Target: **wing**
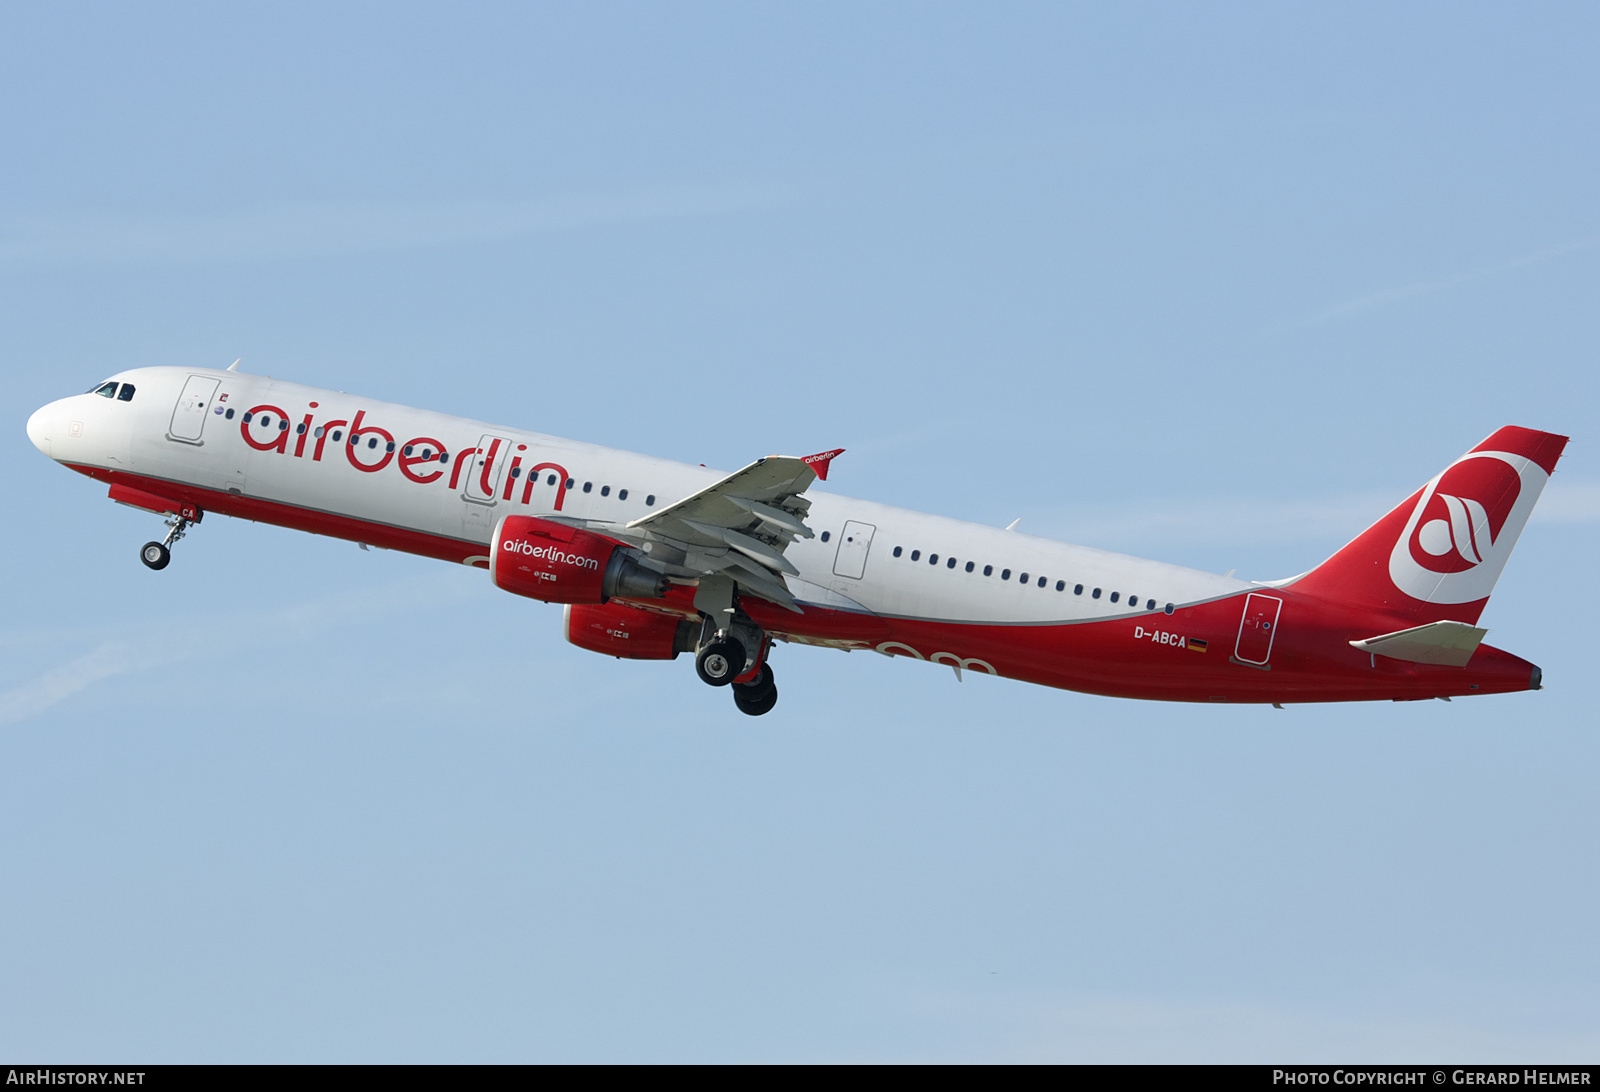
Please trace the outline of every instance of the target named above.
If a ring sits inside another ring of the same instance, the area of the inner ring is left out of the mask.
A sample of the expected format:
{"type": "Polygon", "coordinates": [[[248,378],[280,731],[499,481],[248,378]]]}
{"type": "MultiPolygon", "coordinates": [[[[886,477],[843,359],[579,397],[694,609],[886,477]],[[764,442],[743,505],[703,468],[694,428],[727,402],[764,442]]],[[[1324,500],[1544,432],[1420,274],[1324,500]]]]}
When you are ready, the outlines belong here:
{"type": "Polygon", "coordinates": [[[639,546],[650,560],[670,576],[695,577],[720,574],[733,579],[742,591],[800,612],[782,577],[799,572],[783,555],[788,545],[797,538],[814,537],[805,520],[811,503],[801,495],[819,477],[825,478],[829,461],[843,451],[839,449],[807,457],[771,456],[756,461],[704,489],[607,533],[639,546]]]}

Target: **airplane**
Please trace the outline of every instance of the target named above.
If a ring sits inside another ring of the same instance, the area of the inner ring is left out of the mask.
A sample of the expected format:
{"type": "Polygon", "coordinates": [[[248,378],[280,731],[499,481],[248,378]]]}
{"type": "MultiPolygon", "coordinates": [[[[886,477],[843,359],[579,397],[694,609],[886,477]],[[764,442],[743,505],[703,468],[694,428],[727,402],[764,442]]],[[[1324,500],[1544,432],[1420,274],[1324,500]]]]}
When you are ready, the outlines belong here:
{"type": "Polygon", "coordinates": [[[975,672],[1100,695],[1170,701],[1271,704],[1443,698],[1541,689],[1540,668],[1486,643],[1477,622],[1535,503],[1565,448],[1567,437],[1513,426],[1498,429],[1319,566],[1286,580],[1248,581],[813,490],[842,450],[762,458],[729,473],[244,373],[230,369],[159,367],[131,369],[34,412],[26,427],[31,441],[51,459],[108,487],[109,499],[165,517],[167,533],[139,550],[150,570],[166,569],[174,545],[213,512],[485,569],[500,590],[564,606],[565,638],[579,648],[623,659],[672,659],[689,652],[704,683],[730,689],[739,712],[763,716],[778,700],[770,656],[778,642],[877,652],[975,672]]]}

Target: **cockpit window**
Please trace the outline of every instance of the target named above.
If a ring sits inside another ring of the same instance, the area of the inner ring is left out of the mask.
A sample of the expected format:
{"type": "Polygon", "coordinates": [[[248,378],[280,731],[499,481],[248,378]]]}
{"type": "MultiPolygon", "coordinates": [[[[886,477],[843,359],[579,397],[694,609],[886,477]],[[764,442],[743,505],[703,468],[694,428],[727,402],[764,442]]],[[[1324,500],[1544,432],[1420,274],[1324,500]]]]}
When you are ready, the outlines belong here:
{"type": "Polygon", "coordinates": [[[133,400],[135,393],[135,385],[128,383],[123,383],[118,394],[118,400],[129,402],[133,400]]]}
{"type": "Polygon", "coordinates": [[[118,383],[114,381],[109,381],[96,388],[91,389],[90,393],[96,394],[109,399],[114,398],[118,387],[118,383]]]}

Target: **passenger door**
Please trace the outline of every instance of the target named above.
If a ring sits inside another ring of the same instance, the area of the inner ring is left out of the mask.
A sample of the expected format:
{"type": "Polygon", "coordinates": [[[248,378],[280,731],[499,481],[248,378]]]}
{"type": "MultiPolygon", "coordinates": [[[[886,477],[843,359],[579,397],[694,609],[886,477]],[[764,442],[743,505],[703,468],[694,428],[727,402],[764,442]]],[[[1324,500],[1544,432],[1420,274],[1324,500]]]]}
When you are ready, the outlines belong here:
{"type": "Polygon", "coordinates": [[[1252,593],[1247,596],[1236,645],[1235,657],[1242,662],[1258,666],[1266,664],[1269,658],[1283,600],[1270,596],[1252,593]]]}
{"type": "Polygon", "coordinates": [[[464,473],[462,498],[472,503],[491,506],[495,504],[498,486],[506,467],[509,463],[514,445],[510,439],[486,433],[481,439],[475,451],[462,453],[461,457],[473,460],[472,464],[464,473]]]}
{"type": "Polygon", "coordinates": [[[203,443],[202,434],[220,379],[203,376],[190,376],[185,383],[176,404],[167,434],[169,440],[198,445],[203,443]]]}
{"type": "Polygon", "coordinates": [[[841,533],[833,569],[836,575],[857,579],[862,579],[875,529],[875,525],[847,520],[841,533]]]}

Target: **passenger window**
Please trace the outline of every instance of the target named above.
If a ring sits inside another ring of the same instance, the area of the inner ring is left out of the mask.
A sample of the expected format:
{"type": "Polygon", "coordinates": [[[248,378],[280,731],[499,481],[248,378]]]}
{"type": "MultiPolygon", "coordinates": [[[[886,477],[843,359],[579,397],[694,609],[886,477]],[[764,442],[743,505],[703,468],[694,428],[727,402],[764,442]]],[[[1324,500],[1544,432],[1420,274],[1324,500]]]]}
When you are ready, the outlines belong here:
{"type": "Polygon", "coordinates": [[[289,428],[289,422],[285,419],[280,419],[278,426],[280,432],[287,432],[289,428]]]}
{"type": "Polygon", "coordinates": [[[921,556],[920,550],[913,550],[911,554],[911,561],[919,561],[921,556]]]}
{"type": "Polygon", "coordinates": [[[118,384],[115,382],[107,382],[92,392],[108,399],[114,398],[117,390],[118,384]]]}
{"type": "Polygon", "coordinates": [[[1074,594],[1081,596],[1084,590],[1084,585],[1080,584],[1076,584],[1074,588],[1074,594]]]}
{"type": "Polygon", "coordinates": [[[956,568],[957,560],[952,557],[947,560],[947,568],[952,569],[956,568]]]}
{"type": "Polygon", "coordinates": [[[1146,610],[1154,610],[1156,605],[1155,601],[1152,599],[1148,599],[1146,603],[1146,610]]]}
{"type": "Polygon", "coordinates": [[[368,443],[369,449],[375,449],[377,446],[377,441],[376,437],[370,437],[368,443]]]}
{"type": "Polygon", "coordinates": [[[991,576],[993,572],[993,565],[985,565],[983,569],[983,575],[986,577],[991,576]]]}
{"type": "Polygon", "coordinates": [[[520,477],[523,468],[519,467],[513,467],[510,473],[511,478],[515,480],[520,477]]]}
{"type": "Polygon", "coordinates": [[[575,479],[571,478],[567,478],[565,482],[565,488],[569,490],[573,489],[575,485],[575,479]]]}
{"type": "Polygon", "coordinates": [[[1112,603],[1118,603],[1120,593],[1118,592],[1112,592],[1109,598],[1112,603]]]}
{"type": "Polygon", "coordinates": [[[225,418],[231,420],[234,416],[236,411],[232,408],[228,408],[225,413],[225,418]]]}
{"type": "Polygon", "coordinates": [[[605,497],[609,496],[610,490],[609,484],[601,487],[601,496],[605,497]]]}
{"type": "Polygon", "coordinates": [[[900,545],[893,548],[892,554],[894,558],[898,558],[902,556],[903,549],[900,545]]]}
{"type": "Polygon", "coordinates": [[[592,492],[592,482],[585,482],[582,490],[585,494],[592,492]]]}
{"type": "Polygon", "coordinates": [[[628,489],[620,489],[618,495],[618,499],[621,501],[626,501],[628,494],[628,489]]]}
{"type": "Polygon", "coordinates": [[[296,426],[296,434],[303,435],[306,431],[307,427],[304,422],[296,426]]]}
{"type": "Polygon", "coordinates": [[[1065,582],[1062,580],[1058,580],[1056,583],[1055,590],[1059,592],[1064,591],[1065,587],[1065,582]]]}
{"type": "Polygon", "coordinates": [[[557,484],[557,475],[552,474],[547,477],[547,485],[553,486],[557,484]]]}
{"type": "Polygon", "coordinates": [[[325,430],[324,426],[317,426],[313,431],[313,436],[318,439],[323,438],[325,430]]]}
{"type": "MultiPolygon", "coordinates": [[[[447,452],[441,451],[438,458],[441,465],[447,465],[449,457],[447,452]]],[[[336,431],[334,435],[334,440],[338,441],[338,434],[336,431]]]]}
{"type": "Polygon", "coordinates": [[[940,556],[936,553],[929,554],[929,561],[930,565],[937,565],[940,556]]]}
{"type": "Polygon", "coordinates": [[[655,495],[647,495],[646,502],[646,506],[653,506],[655,502],[655,495]]]}
{"type": "Polygon", "coordinates": [[[1169,616],[1173,614],[1175,610],[1175,604],[1170,602],[1165,605],[1164,610],[1165,614],[1169,615],[1169,616]]]}
{"type": "Polygon", "coordinates": [[[247,425],[251,423],[253,415],[249,412],[247,412],[243,415],[242,422],[247,425]]]}
{"type": "Polygon", "coordinates": [[[975,563],[970,561],[965,564],[965,571],[969,573],[973,572],[975,568],[975,563]]]}
{"type": "Polygon", "coordinates": [[[332,434],[331,439],[336,443],[341,441],[342,437],[342,432],[339,430],[335,430],[332,434]]]}
{"type": "Polygon", "coordinates": [[[1019,579],[1019,583],[1025,585],[1029,582],[1029,575],[1025,572],[1020,574],[1019,579]]]}
{"type": "Polygon", "coordinates": [[[1002,569],[1001,576],[1001,580],[1009,580],[1011,575],[1011,570],[1007,569],[1002,569]]]}
{"type": "Polygon", "coordinates": [[[1090,597],[1097,600],[1101,597],[1102,589],[1098,588],[1094,588],[1090,597]]]}
{"type": "Polygon", "coordinates": [[[118,400],[129,402],[133,400],[135,392],[135,386],[124,382],[121,386],[118,396],[118,400]]]}
{"type": "Polygon", "coordinates": [[[271,416],[267,414],[263,414],[260,418],[260,423],[264,426],[270,426],[271,422],[271,416]]]}
{"type": "Polygon", "coordinates": [[[823,543],[829,542],[830,537],[830,532],[824,530],[821,534],[820,538],[823,543]]]}
{"type": "Polygon", "coordinates": [[[1037,579],[1037,586],[1041,588],[1045,587],[1047,583],[1047,578],[1042,576],[1037,579]]]}
{"type": "Polygon", "coordinates": [[[413,445],[406,445],[402,452],[403,456],[408,457],[412,456],[414,449],[413,445]]]}

